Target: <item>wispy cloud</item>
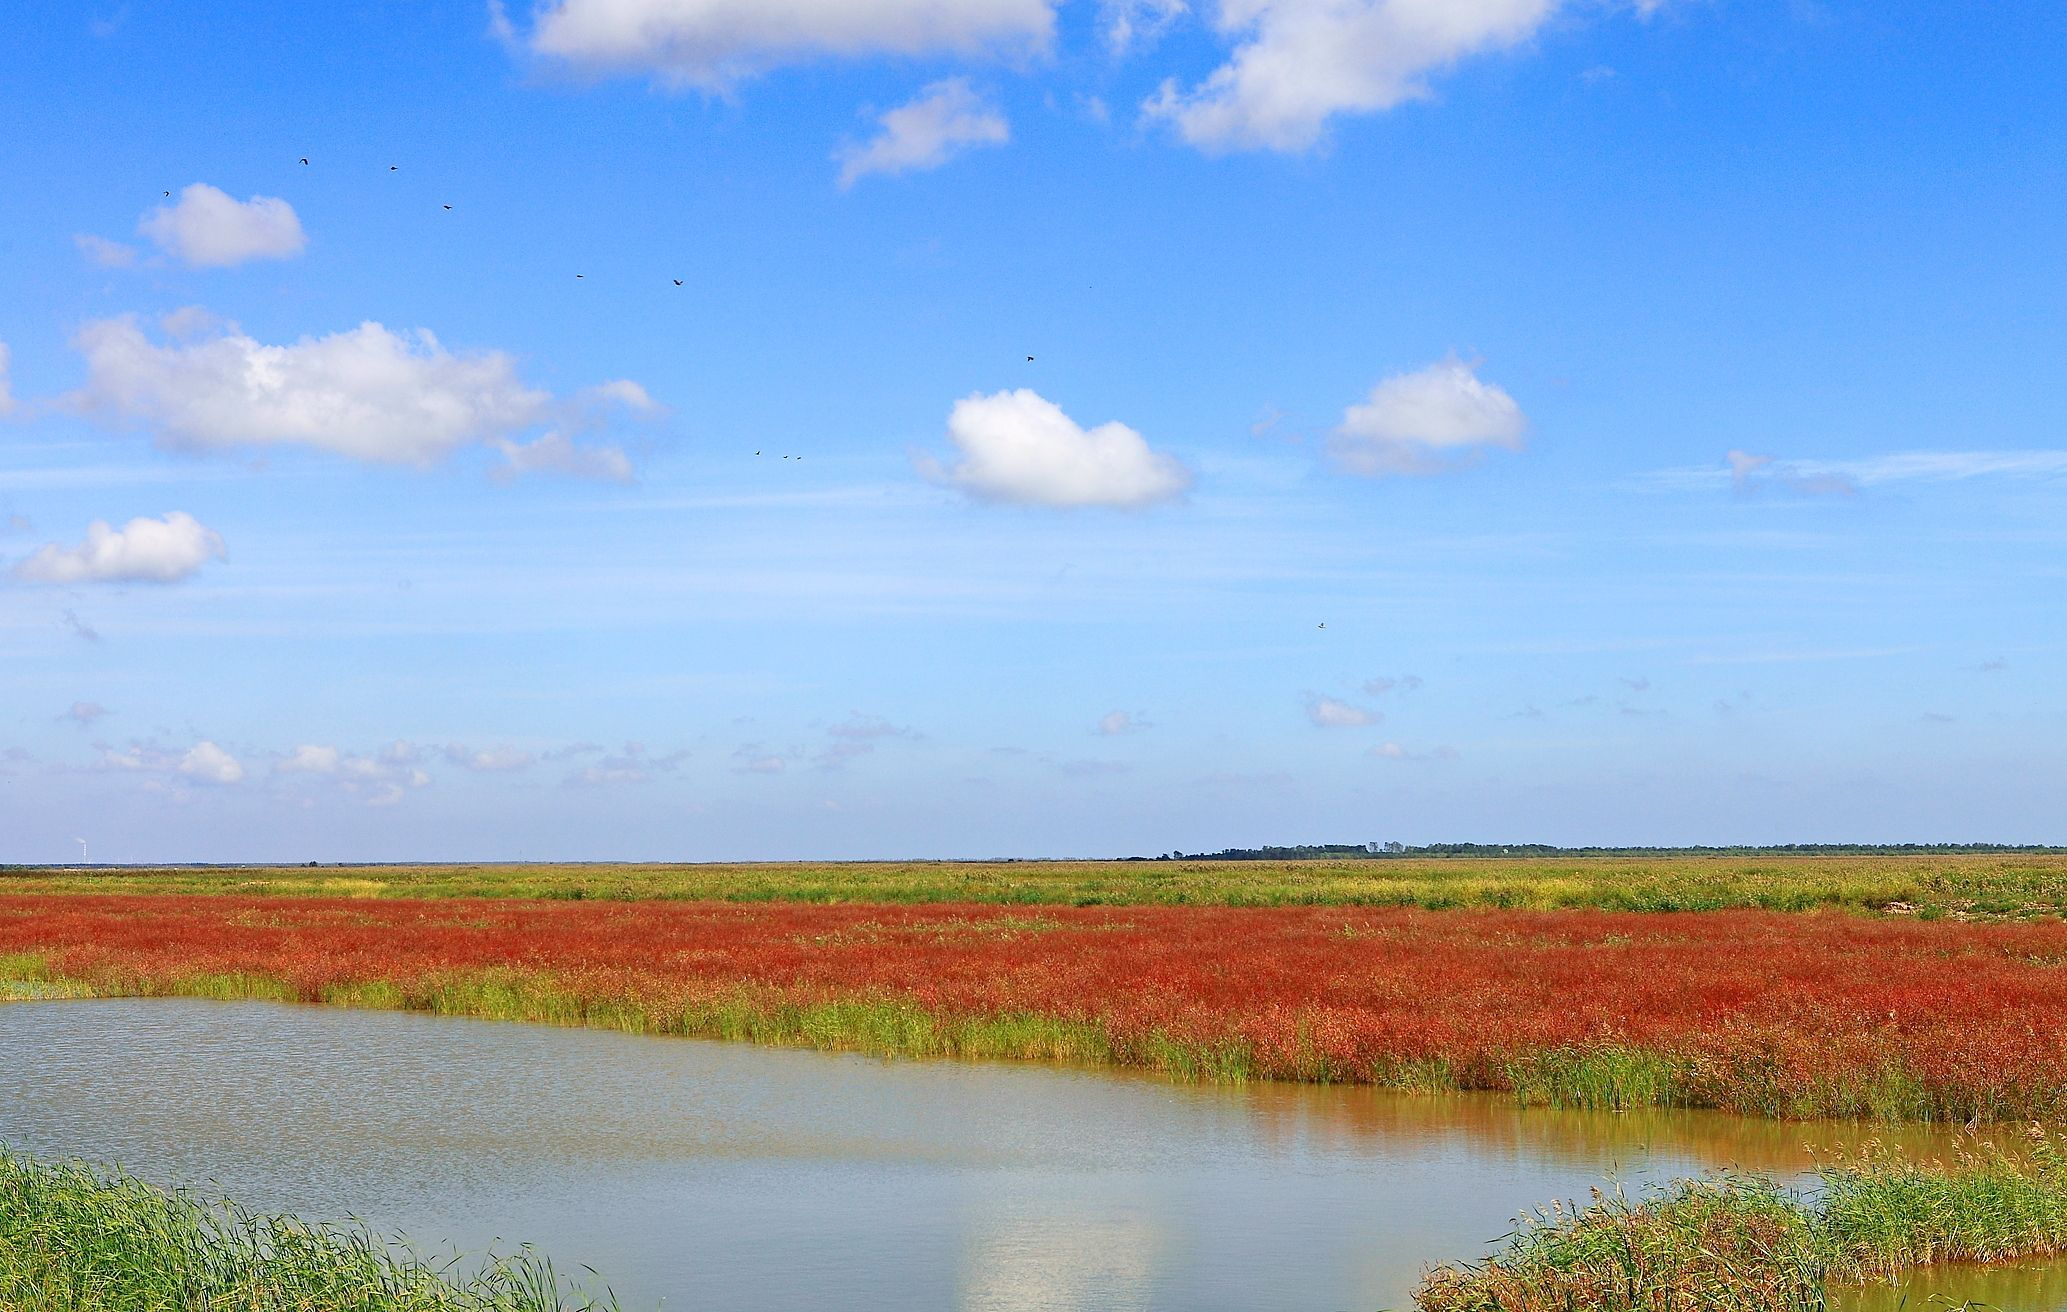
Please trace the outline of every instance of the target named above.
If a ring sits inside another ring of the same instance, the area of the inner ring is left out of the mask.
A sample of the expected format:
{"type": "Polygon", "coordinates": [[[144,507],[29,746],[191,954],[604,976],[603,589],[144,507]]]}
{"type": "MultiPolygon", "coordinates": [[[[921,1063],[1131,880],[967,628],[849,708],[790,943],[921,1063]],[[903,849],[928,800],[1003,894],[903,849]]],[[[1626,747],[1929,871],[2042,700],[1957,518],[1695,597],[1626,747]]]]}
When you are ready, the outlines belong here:
{"type": "Polygon", "coordinates": [[[2048,480],[2067,476],[2067,450],[2034,449],[1985,451],[1909,451],[1848,460],[1784,458],[1732,450],[1718,465],[1666,468],[1641,475],[1639,482],[1662,489],[1692,491],[1731,489],[1751,492],[1767,486],[1805,493],[1839,493],[1907,483],[1939,484],[1994,477],[2048,480]]]}

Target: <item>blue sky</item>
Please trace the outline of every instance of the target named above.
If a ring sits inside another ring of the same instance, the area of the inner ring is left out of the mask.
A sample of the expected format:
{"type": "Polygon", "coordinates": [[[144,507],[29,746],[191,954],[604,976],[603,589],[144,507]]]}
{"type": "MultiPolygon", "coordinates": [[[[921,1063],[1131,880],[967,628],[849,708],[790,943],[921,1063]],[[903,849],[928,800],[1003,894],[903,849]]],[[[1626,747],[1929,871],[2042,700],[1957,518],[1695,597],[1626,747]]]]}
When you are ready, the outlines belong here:
{"type": "Polygon", "coordinates": [[[36,5],[0,50],[0,344],[0,861],[94,859],[727,858],[1117,854],[1292,841],[2065,841],[2067,393],[2067,20],[2054,7],[1678,0],[1142,0],[554,0],[547,4],[184,5],[36,5]]]}

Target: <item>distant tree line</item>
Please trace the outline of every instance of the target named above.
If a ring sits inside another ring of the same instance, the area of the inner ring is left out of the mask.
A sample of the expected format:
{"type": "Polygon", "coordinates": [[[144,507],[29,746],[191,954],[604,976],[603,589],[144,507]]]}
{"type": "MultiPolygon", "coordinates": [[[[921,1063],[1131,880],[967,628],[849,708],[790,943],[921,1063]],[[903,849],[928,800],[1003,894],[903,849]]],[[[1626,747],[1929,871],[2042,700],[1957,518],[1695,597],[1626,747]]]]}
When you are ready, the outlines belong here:
{"type": "Polygon", "coordinates": [[[1325,844],[1228,848],[1210,852],[1171,851],[1152,858],[1128,858],[1134,860],[1281,861],[1332,858],[1363,859],[1529,857],[1842,856],[1913,855],[2056,854],[2067,852],[2067,847],[1989,843],[1870,844],[1829,843],[1705,846],[1592,846],[1572,847],[1535,843],[1496,844],[1464,842],[1409,845],[1395,841],[1352,844],[1325,844]]]}

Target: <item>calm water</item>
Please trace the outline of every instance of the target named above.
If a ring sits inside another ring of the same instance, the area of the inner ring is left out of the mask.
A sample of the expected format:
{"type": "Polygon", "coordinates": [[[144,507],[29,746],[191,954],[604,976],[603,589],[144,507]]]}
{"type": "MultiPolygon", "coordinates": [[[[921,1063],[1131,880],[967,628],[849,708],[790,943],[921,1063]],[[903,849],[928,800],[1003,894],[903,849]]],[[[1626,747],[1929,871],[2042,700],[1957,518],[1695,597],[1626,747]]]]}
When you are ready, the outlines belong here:
{"type": "MultiPolygon", "coordinates": [[[[1804,1144],[1856,1141],[1850,1127],[1779,1125],[1709,1114],[1606,1115],[1517,1110],[1493,1098],[1419,1098],[1350,1089],[1183,1087],[1145,1078],[1017,1066],[906,1062],[399,1014],[180,1000],[23,1002],[0,1007],[0,1139],[29,1152],[119,1162],[148,1179],[209,1187],[259,1209],[360,1217],[430,1248],[535,1241],[564,1268],[594,1266],[632,1309],[966,1312],[1252,1312],[1403,1308],[1426,1261],[1481,1254],[1523,1207],[1584,1194],[1611,1174],[1630,1181],[1727,1165],[1785,1174],[1805,1166],[1804,1144]]],[[[1909,1292],[1983,1297],[2010,1310],[2067,1308],[2067,1268],[1953,1273],[1909,1292]]]]}

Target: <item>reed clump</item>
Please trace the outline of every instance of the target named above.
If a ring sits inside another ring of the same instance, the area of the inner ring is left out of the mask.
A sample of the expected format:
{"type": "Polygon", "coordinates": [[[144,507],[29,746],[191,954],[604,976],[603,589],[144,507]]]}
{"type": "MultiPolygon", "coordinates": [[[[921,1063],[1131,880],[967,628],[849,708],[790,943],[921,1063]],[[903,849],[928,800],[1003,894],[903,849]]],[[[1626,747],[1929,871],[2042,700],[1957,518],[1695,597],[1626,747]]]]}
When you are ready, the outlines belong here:
{"type": "Polygon", "coordinates": [[[1502,1251],[1480,1262],[1448,1264],[1429,1270],[1414,1300],[1426,1312],[1824,1312],[1833,1287],[1896,1279],[1909,1268],[1947,1262],[1994,1262],[2067,1253],[2067,1161],[2049,1132],[2035,1126],[2025,1147],[1978,1146],[1944,1160],[1908,1161],[1877,1146],[1823,1160],[1815,1186],[1798,1192],[1763,1178],[1729,1174],[1657,1186],[1637,1196],[1597,1190],[1586,1207],[1551,1206],[1524,1217],[1502,1251]]]}
{"type": "Polygon", "coordinates": [[[557,1275],[550,1261],[528,1250],[463,1267],[457,1260],[437,1266],[398,1249],[361,1225],[323,1224],[252,1212],[75,1163],[39,1161],[0,1147],[0,1310],[21,1312],[611,1312],[615,1300],[583,1293],[557,1275]]]}

